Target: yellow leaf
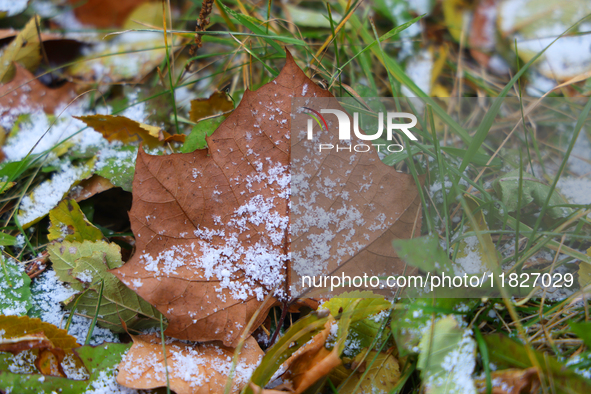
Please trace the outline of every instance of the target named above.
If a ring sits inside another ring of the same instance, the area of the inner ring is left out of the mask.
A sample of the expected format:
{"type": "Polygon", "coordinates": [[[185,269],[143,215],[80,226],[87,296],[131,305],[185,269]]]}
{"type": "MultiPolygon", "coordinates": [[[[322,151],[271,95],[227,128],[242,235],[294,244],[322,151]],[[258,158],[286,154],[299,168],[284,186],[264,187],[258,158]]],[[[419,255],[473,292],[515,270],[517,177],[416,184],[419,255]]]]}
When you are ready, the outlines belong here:
{"type": "Polygon", "coordinates": [[[443,0],[443,9],[445,24],[453,38],[457,41],[460,41],[461,36],[465,18],[465,14],[468,9],[468,3],[464,0],[443,0]]]}
{"type": "Polygon", "coordinates": [[[13,61],[21,64],[30,71],[34,71],[41,61],[41,55],[39,39],[37,28],[39,24],[39,16],[35,15],[8,46],[4,51],[0,59],[0,82],[5,83],[10,82],[14,77],[16,70],[13,61]]]}
{"type": "Polygon", "coordinates": [[[138,122],[122,116],[104,115],[91,115],[87,116],[74,117],[79,119],[95,130],[101,133],[108,141],[113,141],[117,140],[126,143],[142,141],[151,149],[162,145],[165,140],[170,137],[170,134],[157,127],[138,122]]]}
{"type": "MultiPolygon", "coordinates": [[[[145,28],[149,25],[155,27],[162,28],[163,26],[162,3],[153,1],[141,4],[135,8],[127,18],[123,25],[123,30],[128,30],[132,29],[145,28]]],[[[166,9],[167,13],[166,17],[168,22],[168,9],[166,9]]]]}
{"type": "Polygon", "coordinates": [[[18,317],[16,316],[6,316],[0,315],[0,326],[4,332],[2,335],[3,339],[18,338],[39,333],[43,333],[55,348],[66,350],[72,349],[80,346],[74,337],[70,336],[66,331],[55,326],[49,323],[44,322],[37,318],[31,318],[27,316],[18,317]]]}
{"type": "Polygon", "coordinates": [[[13,182],[4,182],[0,181],[0,194],[2,194],[11,188],[17,183],[13,182]]]}

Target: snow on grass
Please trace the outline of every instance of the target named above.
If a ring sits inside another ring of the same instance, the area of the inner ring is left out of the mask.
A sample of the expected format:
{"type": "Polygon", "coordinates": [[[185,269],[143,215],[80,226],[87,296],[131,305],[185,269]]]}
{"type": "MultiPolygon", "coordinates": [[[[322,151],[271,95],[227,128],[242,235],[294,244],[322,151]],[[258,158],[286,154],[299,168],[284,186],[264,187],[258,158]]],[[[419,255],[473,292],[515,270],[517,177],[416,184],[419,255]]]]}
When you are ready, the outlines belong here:
{"type": "MultiPolygon", "coordinates": [[[[40,154],[48,151],[60,144],[63,148],[77,153],[90,155],[97,154],[98,160],[94,163],[75,165],[67,159],[59,159],[55,153],[51,152],[41,165],[57,165],[58,169],[49,179],[42,182],[22,199],[18,216],[20,223],[24,225],[31,223],[46,215],[71,189],[79,181],[91,175],[93,171],[99,170],[106,165],[122,167],[126,163],[132,163],[136,152],[118,150],[122,145],[120,141],[109,142],[99,133],[89,128],[82,122],[72,117],[72,115],[82,115],[95,114],[84,109],[83,104],[68,107],[57,120],[39,111],[15,118],[3,117],[0,123],[6,128],[15,130],[8,139],[3,149],[7,157],[6,162],[22,160],[29,154],[40,154]]],[[[128,107],[121,115],[140,122],[145,122],[148,117],[145,102],[128,107]]],[[[100,113],[112,113],[111,107],[99,109],[100,113]]],[[[135,100],[136,96],[132,95],[131,100],[135,100]]],[[[63,112],[58,109],[55,114],[63,112]]]]}
{"type": "Polygon", "coordinates": [[[564,196],[568,199],[570,203],[575,204],[584,205],[591,204],[591,179],[585,178],[563,177],[557,182],[557,187],[563,196],[564,196]]]}
{"type": "Polygon", "coordinates": [[[24,272],[23,265],[18,263],[10,258],[3,262],[3,256],[0,256],[0,262],[5,266],[0,268],[0,315],[14,315],[18,316],[25,315],[29,307],[29,303],[26,295],[21,294],[19,290],[25,286],[25,282],[22,276],[24,272]],[[6,276],[6,272],[8,272],[8,279],[6,276]]]}
{"type": "Polygon", "coordinates": [[[91,382],[88,388],[84,394],[133,394],[140,393],[140,391],[122,386],[117,383],[116,378],[116,368],[114,367],[104,370],[100,371],[98,378],[91,382]]]}
{"type": "Polygon", "coordinates": [[[0,0],[0,11],[6,12],[8,17],[19,14],[24,11],[27,7],[28,0],[0,0]]]}
{"type": "Polygon", "coordinates": [[[19,222],[23,225],[27,225],[48,214],[62,199],[76,182],[85,178],[89,172],[89,168],[85,166],[74,166],[69,161],[62,165],[60,172],[55,173],[52,178],[41,183],[29,194],[22,198],[18,215],[19,222]]]}
{"type": "MultiPolygon", "coordinates": [[[[405,69],[408,76],[425,94],[429,95],[431,91],[431,77],[433,65],[433,55],[427,50],[423,50],[418,53],[409,60],[405,69]]],[[[405,96],[410,97],[415,97],[416,95],[405,86],[403,86],[402,91],[405,96]]]]}
{"type": "MultiPolygon", "coordinates": [[[[51,270],[47,270],[36,278],[31,287],[33,308],[34,313],[44,321],[64,329],[68,316],[66,311],[62,308],[61,304],[77,293],[62,283],[57,277],[55,271],[51,270]]],[[[85,340],[92,321],[88,318],[81,316],[75,315],[72,320],[68,333],[76,338],[79,343],[83,344],[85,340]]],[[[95,325],[90,343],[92,345],[98,345],[104,342],[119,342],[118,337],[109,330],[95,325]]]]}

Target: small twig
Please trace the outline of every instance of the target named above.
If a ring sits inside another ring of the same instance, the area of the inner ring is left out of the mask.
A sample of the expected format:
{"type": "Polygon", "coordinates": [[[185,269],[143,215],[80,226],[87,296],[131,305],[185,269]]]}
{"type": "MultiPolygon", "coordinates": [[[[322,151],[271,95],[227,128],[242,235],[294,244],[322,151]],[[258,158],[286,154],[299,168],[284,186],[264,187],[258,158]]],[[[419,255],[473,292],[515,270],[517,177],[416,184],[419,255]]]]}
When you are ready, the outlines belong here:
{"type": "Polygon", "coordinates": [[[269,341],[269,347],[273,345],[275,342],[279,334],[280,330],[283,325],[284,322],[287,315],[288,307],[288,302],[284,300],[283,304],[282,313],[273,335],[269,341]]]}

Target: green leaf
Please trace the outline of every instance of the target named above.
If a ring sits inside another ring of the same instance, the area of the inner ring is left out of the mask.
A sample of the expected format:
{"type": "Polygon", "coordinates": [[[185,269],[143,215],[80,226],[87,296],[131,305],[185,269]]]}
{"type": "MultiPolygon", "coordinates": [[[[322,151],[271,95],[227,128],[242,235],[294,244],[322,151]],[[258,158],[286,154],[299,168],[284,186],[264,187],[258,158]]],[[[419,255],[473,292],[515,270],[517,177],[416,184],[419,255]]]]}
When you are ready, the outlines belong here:
{"type": "Polygon", "coordinates": [[[586,262],[582,261],[579,263],[578,278],[579,286],[580,286],[582,290],[584,288],[590,284],[591,284],[591,264],[590,264],[586,262]]]}
{"type": "MultiPolygon", "coordinates": [[[[523,173],[522,186],[522,205],[518,208],[519,169],[516,169],[497,179],[494,183],[494,188],[499,197],[505,205],[509,212],[514,212],[518,209],[528,208],[534,206],[537,208],[543,206],[551,190],[550,186],[529,174],[523,173]]],[[[565,207],[551,207],[551,206],[568,204],[555,189],[549,199],[549,208],[545,211],[551,219],[560,219],[569,215],[572,209],[565,207]]]]}
{"type": "Polygon", "coordinates": [[[443,272],[447,273],[454,272],[451,261],[439,243],[439,238],[434,234],[406,240],[401,239],[393,241],[393,245],[396,252],[405,262],[426,272],[443,272]]]}
{"type": "Polygon", "coordinates": [[[471,376],[476,363],[475,356],[475,343],[466,330],[460,327],[457,320],[451,315],[436,322],[432,329],[426,329],[424,335],[419,344],[420,352],[417,366],[422,372],[423,383],[427,386],[427,390],[430,394],[457,393],[476,393],[475,386],[471,376]]]}
{"type": "Polygon", "coordinates": [[[589,348],[591,348],[591,322],[583,322],[581,323],[569,323],[572,332],[578,337],[584,341],[585,345],[589,348]]]}
{"type": "Polygon", "coordinates": [[[0,262],[2,266],[0,269],[0,315],[15,315],[20,316],[25,315],[32,306],[30,286],[31,280],[25,272],[23,267],[10,258],[7,262],[0,254],[0,262]]]}
{"type": "Polygon", "coordinates": [[[198,149],[205,149],[207,146],[206,140],[206,136],[211,136],[218,127],[226,118],[220,116],[215,118],[206,119],[199,122],[194,126],[190,134],[186,138],[185,142],[179,150],[183,153],[190,153],[198,149]]]}
{"type": "Polygon", "coordinates": [[[64,200],[55,208],[49,212],[50,224],[48,238],[51,241],[62,239],[66,241],[73,241],[82,242],[86,240],[93,241],[97,241],[103,238],[102,232],[88,221],[75,200],[64,200]]]}
{"type": "MultiPolygon", "coordinates": [[[[264,23],[257,19],[250,16],[243,15],[236,12],[220,2],[216,4],[219,4],[223,10],[242,24],[254,33],[260,35],[264,35],[263,39],[276,50],[279,54],[285,55],[285,51],[280,45],[275,42],[275,38],[270,35],[266,35],[264,30],[258,27],[257,25],[261,25],[264,23]]],[[[279,37],[276,39],[283,38],[284,37],[279,37]]]]}
{"type": "MultiPolygon", "coordinates": [[[[554,388],[551,392],[568,394],[573,393],[586,393],[591,392],[591,384],[581,376],[553,357],[531,349],[546,379],[546,385],[554,388]]],[[[533,367],[526,346],[500,334],[492,334],[484,336],[490,355],[490,361],[496,365],[499,369],[514,368],[518,368],[523,369],[533,367]]]]}
{"type": "Polygon", "coordinates": [[[94,388],[93,383],[103,379],[108,376],[113,374],[115,366],[120,362],[123,355],[131,346],[131,344],[121,344],[107,343],[95,347],[91,346],[84,346],[76,348],[74,351],[82,361],[90,376],[89,380],[73,380],[61,377],[45,376],[37,373],[33,374],[21,374],[10,372],[7,370],[0,370],[0,389],[7,392],[10,390],[15,393],[24,394],[37,394],[41,392],[49,393],[54,392],[64,394],[78,394],[94,388]]]}
{"type": "Polygon", "coordinates": [[[120,187],[124,190],[130,192],[132,191],[132,186],[135,169],[136,159],[138,148],[135,146],[123,145],[125,146],[117,146],[109,148],[114,152],[111,156],[98,164],[95,173],[110,180],[113,185],[120,187]]]}
{"type": "Polygon", "coordinates": [[[3,232],[0,232],[0,246],[12,246],[16,244],[16,237],[10,235],[3,232]]]}
{"type": "Polygon", "coordinates": [[[328,309],[333,316],[337,316],[344,311],[350,311],[352,323],[365,319],[369,316],[391,308],[392,304],[381,296],[378,296],[369,291],[353,291],[344,293],[336,297],[331,298],[330,300],[322,304],[322,309],[328,309]],[[355,304],[355,308],[350,307],[355,304]]]}
{"type": "Polygon", "coordinates": [[[0,194],[2,194],[16,185],[16,184],[17,183],[13,182],[0,181],[0,194]]]}
{"type": "MultiPolygon", "coordinates": [[[[120,254],[120,248],[117,244],[98,241],[70,242],[66,241],[50,245],[48,249],[56,273],[61,280],[68,283],[77,291],[91,290],[77,296],[82,298],[78,301],[78,310],[94,311],[98,302],[98,296],[101,280],[104,280],[104,288],[99,311],[99,326],[106,327],[116,332],[121,332],[125,331],[121,324],[122,319],[128,328],[145,328],[158,325],[160,314],[155,308],[140,297],[112,274],[107,271],[119,267],[123,264],[120,254]]],[[[136,281],[130,285],[141,286],[141,282],[136,281]]],[[[72,299],[69,305],[75,304],[72,299]]]]}
{"type": "MultiPolygon", "coordinates": [[[[490,164],[487,164],[491,157],[485,154],[477,152],[472,156],[471,163],[477,166],[481,166],[498,167],[502,166],[502,161],[499,157],[495,157],[490,164]]],[[[453,147],[443,146],[440,148],[445,152],[457,157],[463,159],[467,152],[467,150],[453,147]]]]}
{"type": "MultiPolygon", "coordinates": [[[[351,338],[359,344],[359,350],[371,346],[382,327],[385,319],[389,317],[389,312],[392,307],[391,303],[381,296],[377,296],[369,291],[354,291],[339,295],[322,304],[322,308],[328,309],[333,316],[339,315],[340,311],[349,311],[351,318],[350,332],[351,338]],[[351,306],[356,303],[355,308],[351,309],[351,306]]],[[[390,329],[387,325],[374,347],[379,349],[390,333],[390,329]]]]}
{"type": "MultiPolygon", "coordinates": [[[[331,26],[329,21],[326,16],[319,12],[314,10],[296,6],[288,3],[285,4],[287,11],[288,11],[293,23],[298,26],[302,26],[309,27],[330,29],[331,26]]],[[[335,20],[339,20],[343,17],[338,14],[333,12],[332,16],[335,20]]],[[[345,26],[349,28],[351,26],[345,26]]]]}
{"type": "Polygon", "coordinates": [[[479,303],[480,299],[450,298],[437,298],[431,299],[423,298],[419,298],[412,301],[405,302],[398,304],[403,307],[398,309],[394,312],[392,320],[391,327],[393,334],[401,355],[413,354],[418,353],[418,347],[419,343],[423,337],[423,331],[433,318],[440,318],[452,313],[456,313],[460,310],[470,309],[479,303]]]}

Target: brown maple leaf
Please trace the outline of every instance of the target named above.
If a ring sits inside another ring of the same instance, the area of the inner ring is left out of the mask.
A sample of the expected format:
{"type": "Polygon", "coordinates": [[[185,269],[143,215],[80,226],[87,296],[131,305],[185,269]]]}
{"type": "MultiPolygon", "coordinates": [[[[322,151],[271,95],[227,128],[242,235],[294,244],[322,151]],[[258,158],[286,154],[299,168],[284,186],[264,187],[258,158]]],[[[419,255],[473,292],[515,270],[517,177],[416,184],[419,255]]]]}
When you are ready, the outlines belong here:
{"type": "Polygon", "coordinates": [[[68,0],[70,4],[75,5],[73,11],[76,18],[79,22],[85,25],[89,25],[101,28],[117,27],[121,27],[127,18],[136,7],[148,1],[149,0],[90,0],[80,3],[75,0],[68,0]]]}
{"type": "MultiPolygon", "coordinates": [[[[173,337],[198,341],[222,340],[225,345],[236,345],[243,329],[260,308],[259,316],[252,326],[251,332],[263,321],[274,300],[265,301],[265,296],[272,292],[275,297],[289,297],[290,272],[288,227],[289,223],[290,167],[291,142],[290,134],[292,97],[329,98],[333,96],[313,83],[299,68],[288,51],[285,66],[278,77],[255,92],[246,91],[240,104],[207,140],[208,150],[165,156],[150,156],[140,149],[137,160],[133,189],[133,204],[130,213],[131,226],[137,241],[137,251],[127,264],[113,271],[122,281],[165,315],[169,322],[166,334],[173,337]]],[[[358,160],[347,187],[356,193],[354,209],[371,212],[367,227],[380,218],[368,208],[362,208],[368,203],[388,210],[378,230],[372,230],[366,240],[360,224],[354,242],[361,253],[349,260],[355,263],[357,258],[384,263],[392,270],[392,258],[396,269],[403,264],[395,257],[389,239],[410,237],[414,226],[420,226],[416,188],[411,176],[399,173],[379,161],[374,151],[367,158],[358,160]],[[378,175],[377,183],[361,192],[355,189],[369,173],[361,167],[374,168],[378,175]]],[[[332,262],[325,269],[334,268],[332,262]]]]}
{"type": "MultiPolygon", "coordinates": [[[[166,345],[167,366],[169,371],[169,386],[176,394],[223,393],[230,374],[230,368],[234,354],[234,349],[229,349],[214,342],[206,344],[194,344],[168,339],[166,345]]],[[[167,386],[167,378],[164,366],[163,348],[160,336],[153,334],[132,336],[133,345],[119,365],[117,379],[118,383],[124,386],[136,389],[150,389],[167,386]]],[[[233,376],[234,378],[229,393],[238,393],[245,386],[253,371],[260,362],[264,354],[254,338],[250,337],[244,342],[244,346],[240,354],[233,376]]]]}
{"type": "Polygon", "coordinates": [[[75,90],[75,84],[68,82],[61,86],[56,88],[49,88],[41,82],[29,71],[18,63],[15,63],[16,72],[14,77],[10,82],[0,85],[0,117],[7,113],[12,108],[16,108],[24,106],[28,107],[32,110],[38,109],[42,109],[49,114],[53,114],[56,108],[67,105],[72,99],[76,97],[75,90]]]}

